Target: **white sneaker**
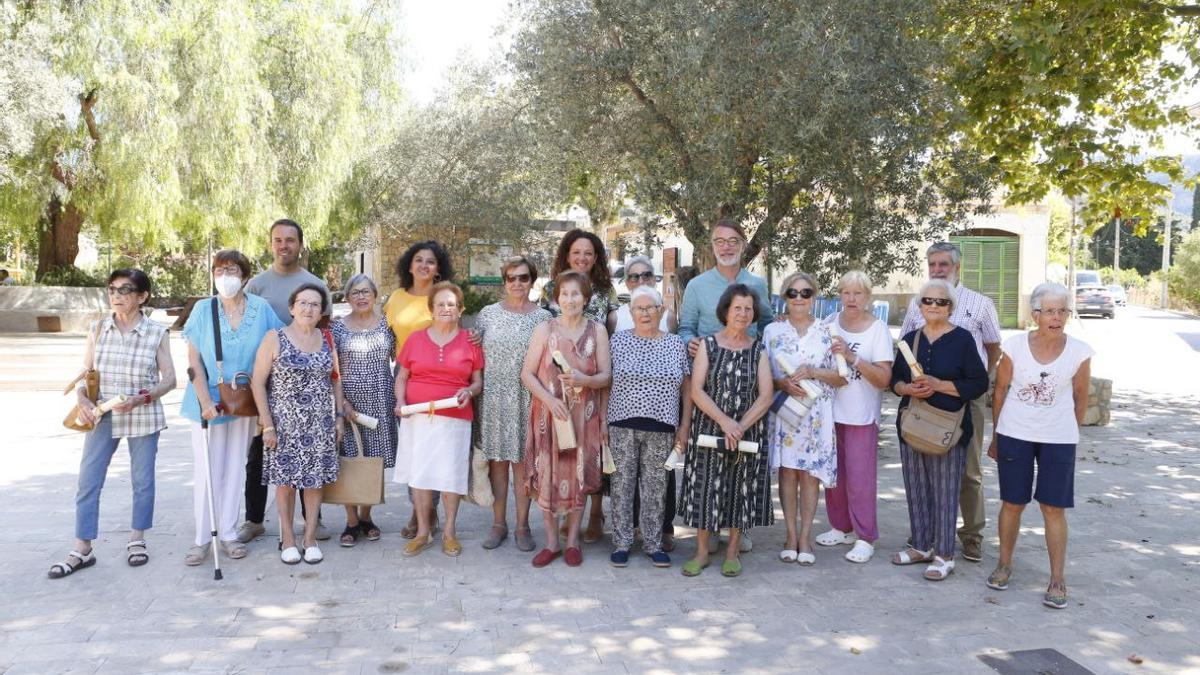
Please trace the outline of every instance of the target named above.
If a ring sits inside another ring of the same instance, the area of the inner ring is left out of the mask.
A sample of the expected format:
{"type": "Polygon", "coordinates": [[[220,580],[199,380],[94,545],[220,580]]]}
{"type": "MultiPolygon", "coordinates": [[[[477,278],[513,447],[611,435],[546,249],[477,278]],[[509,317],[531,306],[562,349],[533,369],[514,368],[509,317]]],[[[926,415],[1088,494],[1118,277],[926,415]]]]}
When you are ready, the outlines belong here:
{"type": "Polygon", "coordinates": [[[301,555],[299,551],[295,546],[284,548],[281,554],[281,559],[285,564],[292,565],[298,564],[301,560],[301,555]]]}
{"type": "Polygon", "coordinates": [[[855,543],[857,539],[853,532],[843,532],[836,529],[832,529],[815,537],[815,541],[818,545],[827,546],[834,546],[846,544],[846,545],[855,543]]]}
{"type": "Polygon", "coordinates": [[[753,542],[748,532],[743,532],[740,537],[739,542],[739,552],[744,553],[751,552],[753,548],[753,542]]]}

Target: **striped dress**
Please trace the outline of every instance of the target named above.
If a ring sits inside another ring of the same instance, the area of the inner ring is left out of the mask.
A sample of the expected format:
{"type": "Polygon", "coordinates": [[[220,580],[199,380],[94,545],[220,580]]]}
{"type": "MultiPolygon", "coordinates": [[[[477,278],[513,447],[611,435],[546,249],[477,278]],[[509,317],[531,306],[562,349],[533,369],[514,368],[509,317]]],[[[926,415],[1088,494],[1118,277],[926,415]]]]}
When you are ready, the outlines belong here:
{"type": "MultiPolygon", "coordinates": [[[[771,526],[774,521],[769,473],[769,464],[765,444],[765,417],[746,430],[742,440],[761,443],[758,454],[725,451],[697,446],[696,439],[701,434],[723,437],[724,433],[716,422],[696,407],[693,412],[684,470],[683,489],[678,511],[686,526],[713,531],[724,528],[739,528],[745,530],[758,526],[771,526]]],[[[709,364],[703,389],[721,410],[735,419],[740,419],[752,405],[758,394],[758,362],[764,346],[758,340],[746,349],[732,350],[719,346],[714,336],[707,336],[703,343],[709,364]]]]}

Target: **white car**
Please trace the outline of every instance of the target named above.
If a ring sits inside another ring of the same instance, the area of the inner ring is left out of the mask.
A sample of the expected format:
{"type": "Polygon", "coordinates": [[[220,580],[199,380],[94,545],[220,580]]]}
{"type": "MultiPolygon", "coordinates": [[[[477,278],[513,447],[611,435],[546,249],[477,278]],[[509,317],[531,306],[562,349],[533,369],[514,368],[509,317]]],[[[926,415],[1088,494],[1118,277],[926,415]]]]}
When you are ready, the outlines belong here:
{"type": "Polygon", "coordinates": [[[1114,304],[1117,306],[1123,307],[1127,305],[1127,293],[1123,286],[1117,284],[1107,285],[1107,289],[1112,296],[1114,304]]]}

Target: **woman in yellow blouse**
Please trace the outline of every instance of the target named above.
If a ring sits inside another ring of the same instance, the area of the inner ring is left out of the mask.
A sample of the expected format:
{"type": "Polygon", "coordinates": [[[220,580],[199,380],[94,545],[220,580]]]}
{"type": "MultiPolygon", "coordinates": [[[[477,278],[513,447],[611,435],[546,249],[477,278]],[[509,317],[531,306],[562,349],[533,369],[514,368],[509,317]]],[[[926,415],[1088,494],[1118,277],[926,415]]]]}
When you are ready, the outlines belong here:
{"type": "MultiPolygon", "coordinates": [[[[383,309],[388,323],[396,337],[396,353],[399,354],[409,336],[430,326],[433,321],[428,298],[434,284],[440,281],[453,281],[453,270],[449,256],[443,247],[436,241],[429,240],[412,244],[399,259],[396,267],[400,288],[391,293],[383,309]]],[[[417,530],[417,521],[415,510],[408,523],[401,531],[401,536],[407,539],[415,538],[417,530]]],[[[436,515],[439,493],[433,492],[432,521],[436,530],[436,515]]]]}

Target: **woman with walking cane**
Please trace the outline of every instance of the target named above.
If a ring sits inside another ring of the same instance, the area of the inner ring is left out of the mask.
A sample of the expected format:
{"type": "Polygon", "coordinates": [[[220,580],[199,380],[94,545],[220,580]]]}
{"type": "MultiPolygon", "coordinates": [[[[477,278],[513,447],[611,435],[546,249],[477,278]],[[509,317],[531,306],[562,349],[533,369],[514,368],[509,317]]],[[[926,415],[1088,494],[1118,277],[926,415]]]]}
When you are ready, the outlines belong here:
{"type": "Polygon", "coordinates": [[[256,414],[248,375],[253,369],[255,355],[264,335],[282,325],[267,301],[244,290],[251,268],[247,257],[236,249],[218,251],[213,258],[212,269],[217,296],[196,302],[183,330],[188,346],[188,381],[181,408],[181,415],[192,421],[191,438],[194,460],[193,506],[195,522],[195,539],[184,557],[185,565],[196,566],[203,563],[211,548],[215,557],[219,544],[211,542],[211,532],[216,530],[220,548],[230,559],[242,559],[248,554],[245,545],[238,541],[236,530],[248,448],[256,430],[256,414]]]}

